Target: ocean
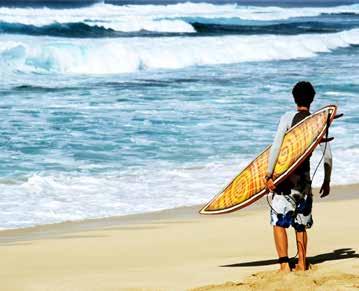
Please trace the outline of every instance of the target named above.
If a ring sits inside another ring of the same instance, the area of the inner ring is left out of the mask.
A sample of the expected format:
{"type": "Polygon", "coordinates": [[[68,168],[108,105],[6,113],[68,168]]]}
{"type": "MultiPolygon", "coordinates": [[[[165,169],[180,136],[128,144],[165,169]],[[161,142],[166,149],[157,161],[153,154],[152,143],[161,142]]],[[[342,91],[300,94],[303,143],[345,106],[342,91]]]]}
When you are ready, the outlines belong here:
{"type": "MultiPolygon", "coordinates": [[[[336,121],[330,132],[336,139],[331,143],[334,159],[332,185],[358,183],[359,145],[359,5],[352,1],[321,1],[303,2],[299,8],[295,1],[258,1],[251,3],[230,1],[192,2],[181,3],[146,0],[131,4],[120,1],[75,4],[69,1],[60,5],[50,5],[52,1],[32,3],[1,2],[0,11],[0,156],[0,228],[4,229],[152,211],[206,202],[225,186],[237,173],[272,141],[279,118],[285,112],[294,108],[291,90],[296,81],[309,80],[314,84],[317,92],[312,111],[328,104],[336,104],[345,117],[336,121]]],[[[321,184],[323,173],[320,169],[313,182],[316,187],[321,184]]],[[[312,169],[317,165],[321,155],[319,150],[312,157],[312,169]]]]}

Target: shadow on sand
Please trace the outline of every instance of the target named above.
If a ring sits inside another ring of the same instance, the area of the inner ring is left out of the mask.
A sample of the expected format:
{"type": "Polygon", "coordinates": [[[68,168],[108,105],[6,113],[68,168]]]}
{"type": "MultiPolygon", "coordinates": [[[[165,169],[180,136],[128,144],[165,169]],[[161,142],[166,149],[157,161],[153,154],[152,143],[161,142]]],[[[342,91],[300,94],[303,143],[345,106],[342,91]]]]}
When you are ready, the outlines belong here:
{"type": "MultiPolygon", "coordinates": [[[[359,254],[355,253],[357,252],[351,248],[341,248],[343,249],[338,249],[331,252],[317,255],[316,256],[308,257],[308,262],[313,265],[323,263],[321,262],[339,260],[353,258],[359,258],[359,254]]],[[[277,264],[277,259],[273,259],[269,260],[265,260],[248,262],[238,263],[226,265],[222,265],[219,267],[250,267],[265,266],[270,265],[277,264]]],[[[296,259],[291,259],[292,262],[296,261],[296,259]]]]}

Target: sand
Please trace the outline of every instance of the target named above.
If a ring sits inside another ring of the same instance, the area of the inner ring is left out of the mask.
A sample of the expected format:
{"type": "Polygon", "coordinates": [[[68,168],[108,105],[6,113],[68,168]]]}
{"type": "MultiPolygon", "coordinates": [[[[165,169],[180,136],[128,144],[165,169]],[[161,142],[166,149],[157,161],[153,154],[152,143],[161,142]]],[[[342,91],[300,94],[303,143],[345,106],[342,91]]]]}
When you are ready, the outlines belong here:
{"type": "MultiPolygon", "coordinates": [[[[200,206],[180,208],[153,213],[67,223],[0,232],[0,289],[5,291],[18,290],[26,291],[61,290],[193,290],[359,290],[359,284],[359,209],[359,185],[334,187],[331,197],[314,202],[314,226],[309,232],[309,260],[313,266],[310,271],[286,274],[276,274],[277,265],[268,212],[264,199],[256,205],[228,215],[214,216],[201,216],[196,213],[200,206]]],[[[293,231],[290,231],[290,255],[296,255],[293,231]]]]}

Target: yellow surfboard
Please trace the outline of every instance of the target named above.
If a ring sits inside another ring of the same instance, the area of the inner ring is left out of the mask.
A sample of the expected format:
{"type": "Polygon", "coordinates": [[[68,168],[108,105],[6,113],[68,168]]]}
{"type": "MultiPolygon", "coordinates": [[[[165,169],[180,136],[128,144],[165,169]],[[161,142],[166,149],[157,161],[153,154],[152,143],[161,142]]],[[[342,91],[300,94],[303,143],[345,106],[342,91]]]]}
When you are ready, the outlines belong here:
{"type": "MultiPolygon", "coordinates": [[[[329,105],[317,111],[304,119],[293,127],[285,134],[273,175],[273,179],[275,186],[282,181],[298,167],[313,151],[322,139],[335,116],[337,109],[336,105],[329,105]]],[[[269,145],[264,151],[231,181],[225,189],[216,196],[206,205],[200,211],[201,214],[222,214],[238,210],[253,203],[267,193],[264,179],[268,164],[268,158],[270,147],[269,145]]]]}

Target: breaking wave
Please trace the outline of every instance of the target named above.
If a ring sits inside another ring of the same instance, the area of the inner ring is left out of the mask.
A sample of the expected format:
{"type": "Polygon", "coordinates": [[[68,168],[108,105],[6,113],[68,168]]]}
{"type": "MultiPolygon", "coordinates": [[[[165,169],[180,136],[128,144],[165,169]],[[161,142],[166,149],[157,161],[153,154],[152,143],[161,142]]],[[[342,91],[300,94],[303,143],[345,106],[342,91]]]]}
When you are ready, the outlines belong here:
{"type": "Polygon", "coordinates": [[[179,33],[190,33],[196,31],[187,18],[194,19],[194,23],[196,18],[211,20],[222,19],[236,19],[242,24],[248,25],[248,21],[256,22],[286,20],[294,18],[313,17],[323,15],[339,15],[351,17],[356,16],[359,12],[359,4],[330,7],[285,8],[279,7],[266,7],[242,6],[234,4],[218,5],[203,3],[188,3],[168,5],[131,5],[119,6],[108,4],[96,4],[88,7],[69,9],[31,8],[12,8],[0,7],[1,28],[3,32],[12,33],[24,33],[45,35],[76,36],[81,32],[90,37],[95,35],[112,36],[114,32],[128,32],[145,31],[179,33]],[[79,32],[75,32],[75,28],[79,28],[79,32]]]}
{"type": "Polygon", "coordinates": [[[0,33],[19,34],[37,36],[50,36],[72,38],[100,38],[109,37],[113,38],[120,37],[151,37],[174,36],[199,36],[222,35],[234,34],[239,35],[257,35],[264,34],[293,35],[307,33],[330,33],[359,27],[359,22],[341,23],[342,24],[313,21],[281,23],[262,25],[228,24],[200,22],[187,23],[180,20],[173,21],[163,20],[158,20],[157,23],[162,26],[167,21],[172,27],[168,25],[161,31],[157,25],[157,30],[153,28],[147,28],[155,31],[145,30],[130,32],[117,31],[111,28],[107,28],[97,25],[89,25],[81,22],[77,23],[54,23],[42,26],[29,25],[25,24],[0,22],[0,33]]]}
{"type": "Polygon", "coordinates": [[[32,37],[22,38],[18,41],[14,38],[0,40],[0,63],[5,70],[30,72],[72,74],[110,74],[134,72],[139,70],[162,69],[175,69],[199,65],[209,65],[226,64],[255,61],[285,60],[312,57],[319,53],[329,52],[335,49],[359,44],[359,29],[355,29],[338,33],[324,34],[305,34],[290,36],[273,35],[209,37],[195,38],[172,37],[152,38],[126,38],[90,40],[85,39],[71,40],[52,38],[34,42],[32,37]]]}

